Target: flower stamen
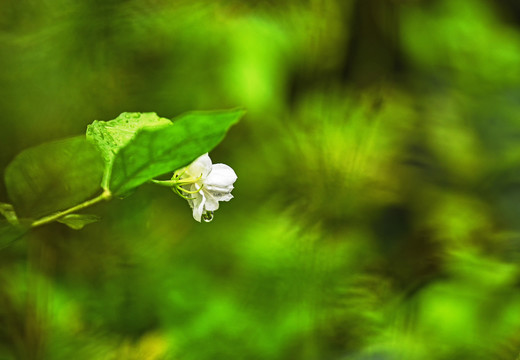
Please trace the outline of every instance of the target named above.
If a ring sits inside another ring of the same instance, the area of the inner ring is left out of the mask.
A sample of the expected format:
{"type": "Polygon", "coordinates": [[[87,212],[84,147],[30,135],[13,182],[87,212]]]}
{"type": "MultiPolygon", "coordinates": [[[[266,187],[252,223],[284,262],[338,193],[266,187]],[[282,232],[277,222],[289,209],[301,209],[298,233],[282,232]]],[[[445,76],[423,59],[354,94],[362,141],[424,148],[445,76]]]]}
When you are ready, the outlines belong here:
{"type": "Polygon", "coordinates": [[[199,193],[199,191],[203,189],[204,184],[202,184],[200,188],[197,190],[187,190],[179,186],[178,188],[177,186],[178,190],[185,192],[184,193],[190,194],[194,194],[199,193]]]}
{"type": "MultiPolygon", "coordinates": [[[[203,176],[203,174],[200,175],[200,176],[196,178],[191,178],[193,177],[177,180],[175,180],[172,178],[173,181],[175,181],[178,186],[190,185],[191,184],[198,182],[203,176]]],[[[182,176],[183,172],[180,176],[182,176]]],[[[174,176],[175,178],[175,175],[174,176]]]]}
{"type": "Polygon", "coordinates": [[[179,191],[180,187],[176,186],[175,186],[171,188],[173,189],[172,190],[178,195],[182,198],[186,200],[195,200],[195,198],[189,197],[183,194],[179,191]]]}

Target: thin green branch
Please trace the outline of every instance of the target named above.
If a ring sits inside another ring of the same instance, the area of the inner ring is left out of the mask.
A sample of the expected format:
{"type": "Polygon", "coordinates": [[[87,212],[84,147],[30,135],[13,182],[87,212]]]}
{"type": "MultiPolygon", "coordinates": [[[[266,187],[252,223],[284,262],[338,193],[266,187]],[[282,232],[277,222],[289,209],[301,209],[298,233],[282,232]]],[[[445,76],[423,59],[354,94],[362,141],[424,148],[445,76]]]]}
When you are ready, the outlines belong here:
{"type": "Polygon", "coordinates": [[[112,196],[110,191],[106,190],[101,194],[94,198],[72,207],[66,210],[49,215],[35,221],[31,225],[32,228],[36,227],[53,222],[59,219],[64,216],[75,212],[91,206],[102,201],[110,200],[112,196]]]}

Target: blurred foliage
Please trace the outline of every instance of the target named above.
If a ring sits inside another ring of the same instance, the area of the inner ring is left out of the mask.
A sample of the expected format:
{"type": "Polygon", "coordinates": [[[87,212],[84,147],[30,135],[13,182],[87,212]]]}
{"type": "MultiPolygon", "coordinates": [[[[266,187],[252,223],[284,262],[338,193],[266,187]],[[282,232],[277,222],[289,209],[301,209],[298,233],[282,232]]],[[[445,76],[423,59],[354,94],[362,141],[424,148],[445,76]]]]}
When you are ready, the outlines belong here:
{"type": "MultiPolygon", "coordinates": [[[[249,110],[244,120],[232,129],[223,143],[211,154],[214,160],[232,165],[238,175],[233,201],[222,206],[211,224],[196,224],[187,203],[166,189],[144,186],[128,198],[92,208],[102,219],[78,232],[57,223],[40,228],[0,252],[0,359],[259,359],[448,360],[452,359],[515,360],[520,355],[520,8],[515,0],[211,0],[5,0],[0,3],[0,172],[23,149],[48,141],[81,134],[94,119],[112,119],[123,111],[155,112],[169,119],[184,111],[242,106],[249,110]]],[[[2,184],[0,202],[9,199],[2,184]]]]}

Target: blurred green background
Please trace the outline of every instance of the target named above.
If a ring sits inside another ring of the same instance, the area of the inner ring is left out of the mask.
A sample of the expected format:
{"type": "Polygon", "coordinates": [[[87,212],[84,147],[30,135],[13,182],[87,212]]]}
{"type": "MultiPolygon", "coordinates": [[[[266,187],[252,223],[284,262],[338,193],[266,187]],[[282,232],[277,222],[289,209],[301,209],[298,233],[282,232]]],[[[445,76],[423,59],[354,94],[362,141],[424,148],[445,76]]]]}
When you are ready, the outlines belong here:
{"type": "MultiPolygon", "coordinates": [[[[238,175],[232,202],[223,204],[210,224],[194,222],[188,204],[167,189],[145,185],[125,200],[115,200],[88,210],[103,219],[77,232],[57,223],[36,230],[24,239],[0,251],[0,359],[167,359],[328,360],[465,359],[516,360],[520,350],[520,6],[517,0],[169,0],[1,0],[0,11],[0,173],[21,150],[48,141],[81,134],[94,119],[111,120],[124,111],[153,111],[169,119],[187,110],[209,110],[243,106],[249,112],[210,156],[233,167],[238,175]]],[[[0,201],[8,201],[4,184],[0,186],[0,201]]]]}

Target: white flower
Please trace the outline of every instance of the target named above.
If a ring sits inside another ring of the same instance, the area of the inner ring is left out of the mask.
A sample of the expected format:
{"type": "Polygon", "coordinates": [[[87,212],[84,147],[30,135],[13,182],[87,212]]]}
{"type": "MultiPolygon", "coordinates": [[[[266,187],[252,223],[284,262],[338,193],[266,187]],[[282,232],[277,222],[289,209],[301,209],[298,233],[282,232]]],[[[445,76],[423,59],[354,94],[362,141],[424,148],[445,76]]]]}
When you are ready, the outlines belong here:
{"type": "Polygon", "coordinates": [[[193,216],[199,223],[203,217],[206,222],[212,220],[212,213],[219,208],[219,201],[228,201],[232,199],[231,191],[234,189],[233,184],[237,180],[237,176],[232,168],[224,164],[213,164],[207,153],[198,158],[190,165],[174,174],[174,179],[178,179],[182,185],[177,191],[177,193],[187,199],[189,204],[193,210],[193,216]],[[181,191],[187,195],[180,194],[181,191]]]}

